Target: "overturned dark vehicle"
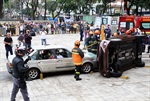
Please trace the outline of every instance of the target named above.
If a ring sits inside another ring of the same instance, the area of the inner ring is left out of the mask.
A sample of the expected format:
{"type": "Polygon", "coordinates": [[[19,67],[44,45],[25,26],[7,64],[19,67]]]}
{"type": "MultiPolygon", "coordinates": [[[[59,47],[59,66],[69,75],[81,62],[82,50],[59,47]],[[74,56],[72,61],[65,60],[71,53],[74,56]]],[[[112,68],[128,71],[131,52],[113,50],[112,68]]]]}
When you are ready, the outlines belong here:
{"type": "Polygon", "coordinates": [[[122,75],[123,71],[127,70],[131,68],[140,67],[144,67],[145,65],[145,63],[141,60],[142,56],[142,39],[146,37],[143,35],[134,35],[136,36],[128,35],[118,35],[120,36],[110,38],[109,40],[104,40],[99,44],[98,49],[97,56],[98,66],[100,73],[101,74],[105,77],[120,77],[122,75]]]}

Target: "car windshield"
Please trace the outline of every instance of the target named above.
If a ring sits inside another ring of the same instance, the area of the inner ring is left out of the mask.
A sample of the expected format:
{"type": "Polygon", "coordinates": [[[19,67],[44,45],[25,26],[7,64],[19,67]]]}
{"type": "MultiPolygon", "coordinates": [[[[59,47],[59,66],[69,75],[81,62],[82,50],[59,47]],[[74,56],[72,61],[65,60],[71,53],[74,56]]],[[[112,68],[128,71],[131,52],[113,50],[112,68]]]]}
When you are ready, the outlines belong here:
{"type": "Polygon", "coordinates": [[[24,55],[23,57],[24,61],[27,57],[28,59],[28,56],[32,56],[30,55],[34,53],[34,51],[30,51],[29,53],[24,55]]]}

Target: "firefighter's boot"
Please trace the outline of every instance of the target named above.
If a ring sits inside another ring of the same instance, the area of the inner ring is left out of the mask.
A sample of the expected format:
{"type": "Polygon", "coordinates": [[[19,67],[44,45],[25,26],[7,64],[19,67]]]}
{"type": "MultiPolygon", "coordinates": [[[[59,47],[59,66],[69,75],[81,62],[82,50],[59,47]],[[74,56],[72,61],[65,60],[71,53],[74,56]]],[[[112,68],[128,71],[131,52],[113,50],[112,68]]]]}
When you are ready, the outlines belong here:
{"type": "Polygon", "coordinates": [[[148,54],[150,50],[150,46],[148,46],[148,50],[147,52],[148,54]]]}
{"type": "Polygon", "coordinates": [[[75,80],[77,76],[76,75],[78,74],[75,74],[74,76],[75,80]]]}
{"type": "Polygon", "coordinates": [[[76,74],[76,81],[82,80],[82,78],[79,78],[79,74],[76,74]]]}

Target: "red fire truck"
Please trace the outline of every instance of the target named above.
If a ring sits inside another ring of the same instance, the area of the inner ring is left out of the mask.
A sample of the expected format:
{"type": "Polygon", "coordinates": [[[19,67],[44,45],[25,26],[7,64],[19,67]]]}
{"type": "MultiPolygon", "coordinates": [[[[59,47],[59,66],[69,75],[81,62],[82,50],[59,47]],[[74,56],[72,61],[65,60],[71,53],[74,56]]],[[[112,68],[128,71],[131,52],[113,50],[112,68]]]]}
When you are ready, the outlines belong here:
{"type": "Polygon", "coordinates": [[[128,29],[133,28],[135,26],[134,17],[135,16],[120,16],[119,18],[119,22],[118,29],[122,32],[120,33],[125,33],[128,29]]]}
{"type": "Polygon", "coordinates": [[[142,31],[140,32],[145,32],[146,34],[150,34],[150,16],[141,16],[137,17],[133,16],[120,16],[119,19],[119,23],[118,28],[121,32],[122,33],[126,32],[125,31],[130,29],[131,28],[138,28],[142,31]]]}
{"type": "Polygon", "coordinates": [[[139,17],[136,17],[136,22],[135,20],[136,24],[135,22],[135,28],[138,28],[142,31],[140,32],[145,32],[146,34],[150,34],[150,16],[143,16],[139,17]]]}

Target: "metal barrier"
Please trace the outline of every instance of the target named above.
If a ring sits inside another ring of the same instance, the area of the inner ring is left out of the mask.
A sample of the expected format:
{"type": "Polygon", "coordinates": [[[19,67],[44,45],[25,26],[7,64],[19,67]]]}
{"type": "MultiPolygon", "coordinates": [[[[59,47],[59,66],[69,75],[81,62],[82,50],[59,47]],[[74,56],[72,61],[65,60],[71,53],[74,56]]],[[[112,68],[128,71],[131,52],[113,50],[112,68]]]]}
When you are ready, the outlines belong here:
{"type": "Polygon", "coordinates": [[[101,74],[105,77],[120,77],[122,74],[122,72],[131,68],[138,67],[144,67],[145,65],[145,63],[141,61],[142,55],[142,38],[146,37],[141,35],[134,36],[126,35],[119,35],[121,36],[113,37],[108,40],[103,40],[100,44],[98,48],[97,56],[98,66],[100,73],[101,74]]]}

